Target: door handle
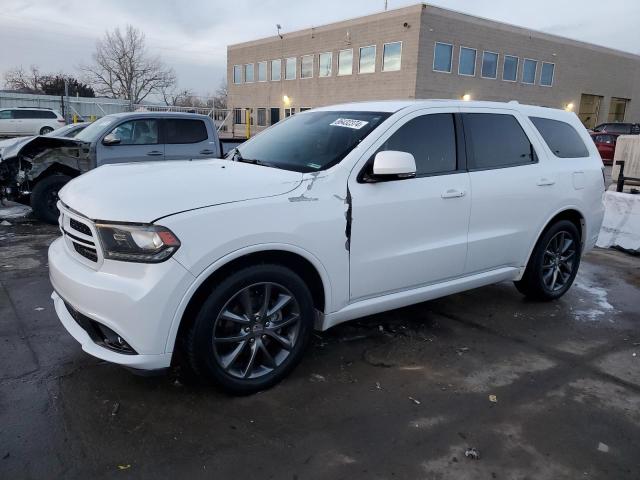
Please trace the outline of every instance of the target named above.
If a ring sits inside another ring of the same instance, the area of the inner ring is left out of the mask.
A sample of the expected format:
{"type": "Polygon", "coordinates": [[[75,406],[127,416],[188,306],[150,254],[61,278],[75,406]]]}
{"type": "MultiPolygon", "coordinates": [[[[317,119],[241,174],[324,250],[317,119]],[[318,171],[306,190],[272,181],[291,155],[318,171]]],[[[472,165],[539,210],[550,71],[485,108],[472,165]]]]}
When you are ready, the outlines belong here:
{"type": "Polygon", "coordinates": [[[551,186],[555,184],[555,181],[550,179],[545,178],[541,178],[537,183],[538,186],[551,186]]]}
{"type": "Polygon", "coordinates": [[[155,150],[156,151],[151,151],[146,154],[148,156],[159,156],[163,155],[163,152],[155,150]]]}
{"type": "Polygon", "coordinates": [[[206,155],[214,154],[215,152],[212,150],[206,149],[199,151],[199,154],[206,155]]]}
{"type": "Polygon", "coordinates": [[[441,194],[441,198],[445,199],[452,198],[459,198],[464,197],[466,193],[464,190],[454,189],[449,189],[447,190],[441,194]]]}

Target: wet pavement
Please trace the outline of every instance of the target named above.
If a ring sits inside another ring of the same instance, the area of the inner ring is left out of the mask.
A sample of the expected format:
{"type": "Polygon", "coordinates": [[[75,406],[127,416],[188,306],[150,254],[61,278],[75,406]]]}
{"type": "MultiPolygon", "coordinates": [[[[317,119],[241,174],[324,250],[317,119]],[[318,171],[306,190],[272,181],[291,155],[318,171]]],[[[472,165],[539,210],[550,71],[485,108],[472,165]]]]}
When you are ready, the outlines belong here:
{"type": "Polygon", "coordinates": [[[507,282],[352,322],[317,335],[302,364],[280,386],[250,397],[232,398],[210,388],[188,384],[175,375],[144,378],[86,355],[58,322],[51,303],[45,250],[56,235],[55,228],[27,221],[0,228],[0,478],[131,478],[416,479],[510,479],[514,478],[561,479],[640,478],[640,258],[612,250],[596,250],[584,258],[576,284],[564,298],[552,303],[528,302],[507,282]],[[478,460],[464,455],[471,447],[479,452],[478,460]]]}

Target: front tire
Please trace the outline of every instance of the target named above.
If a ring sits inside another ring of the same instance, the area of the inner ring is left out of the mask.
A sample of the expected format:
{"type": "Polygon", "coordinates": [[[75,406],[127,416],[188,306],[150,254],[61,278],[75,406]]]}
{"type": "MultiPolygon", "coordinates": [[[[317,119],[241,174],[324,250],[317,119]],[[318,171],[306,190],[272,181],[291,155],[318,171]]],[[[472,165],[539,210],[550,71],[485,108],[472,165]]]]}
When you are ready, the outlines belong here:
{"type": "Polygon", "coordinates": [[[575,224],[567,220],[560,220],[545,231],[537,243],[521,280],[514,282],[517,289],[527,297],[538,300],[555,300],[564,295],[570,288],[575,278],[580,264],[581,248],[580,235],[575,224]]]}
{"type": "Polygon", "coordinates": [[[34,187],[31,193],[30,203],[34,213],[37,218],[49,224],[56,224],[59,216],[59,212],[57,207],[58,195],[59,190],[67,183],[71,180],[71,177],[65,175],[55,174],[40,180],[34,187]]]}
{"type": "Polygon", "coordinates": [[[41,128],[39,134],[41,135],[45,135],[53,131],[54,129],[51,127],[46,126],[41,128]]]}
{"type": "Polygon", "coordinates": [[[291,270],[278,265],[263,264],[242,269],[232,274],[217,285],[202,305],[188,334],[186,341],[186,352],[191,367],[201,378],[212,381],[231,394],[246,395],[266,389],[276,384],[289,374],[300,361],[312,334],[314,314],[314,305],[309,289],[301,278],[291,270]]]}

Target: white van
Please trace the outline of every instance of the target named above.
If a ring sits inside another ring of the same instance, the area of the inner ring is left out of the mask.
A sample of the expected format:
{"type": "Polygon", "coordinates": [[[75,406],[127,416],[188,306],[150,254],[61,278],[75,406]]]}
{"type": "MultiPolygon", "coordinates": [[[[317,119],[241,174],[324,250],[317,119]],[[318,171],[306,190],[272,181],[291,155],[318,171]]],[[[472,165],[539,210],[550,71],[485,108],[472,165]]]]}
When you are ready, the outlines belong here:
{"type": "Polygon", "coordinates": [[[6,108],[0,109],[0,136],[20,136],[45,135],[65,125],[65,120],[59,113],[53,110],[44,108],[19,108],[6,108]]]}
{"type": "Polygon", "coordinates": [[[136,369],[169,368],[177,348],[183,349],[192,369],[231,392],[242,394],[267,388],[286,376],[300,360],[314,328],[324,330],[341,322],[497,282],[513,281],[521,293],[539,300],[556,300],[572,286],[582,255],[594,246],[603,218],[603,163],[585,128],[573,113],[512,103],[437,101],[356,102],[315,109],[285,119],[230,152],[226,159],[103,166],[72,181],[60,191],[60,227],[63,235],[50,246],[49,262],[55,308],[64,326],[91,355],[136,369]]]}

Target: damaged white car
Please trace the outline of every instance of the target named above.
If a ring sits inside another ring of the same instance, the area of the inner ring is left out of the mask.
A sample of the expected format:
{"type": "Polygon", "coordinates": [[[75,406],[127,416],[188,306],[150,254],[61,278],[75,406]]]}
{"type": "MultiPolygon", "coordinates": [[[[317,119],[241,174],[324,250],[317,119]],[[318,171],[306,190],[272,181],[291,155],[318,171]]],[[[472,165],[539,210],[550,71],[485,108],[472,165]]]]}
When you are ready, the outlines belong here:
{"type": "Polygon", "coordinates": [[[551,109],[510,104],[448,101],[399,101],[346,104],[303,112],[278,123],[232,151],[226,159],[156,164],[106,165],[73,180],[60,191],[60,228],[63,235],[50,246],[49,262],[55,308],[63,324],[90,355],[135,369],[167,369],[179,355],[195,372],[238,395],[265,389],[285,377],[300,361],[314,329],[325,330],[341,322],[497,282],[512,281],[526,296],[546,300],[558,299],[572,286],[582,255],[594,246],[602,220],[604,183],[601,160],[590,137],[575,115],[551,109]]]}

